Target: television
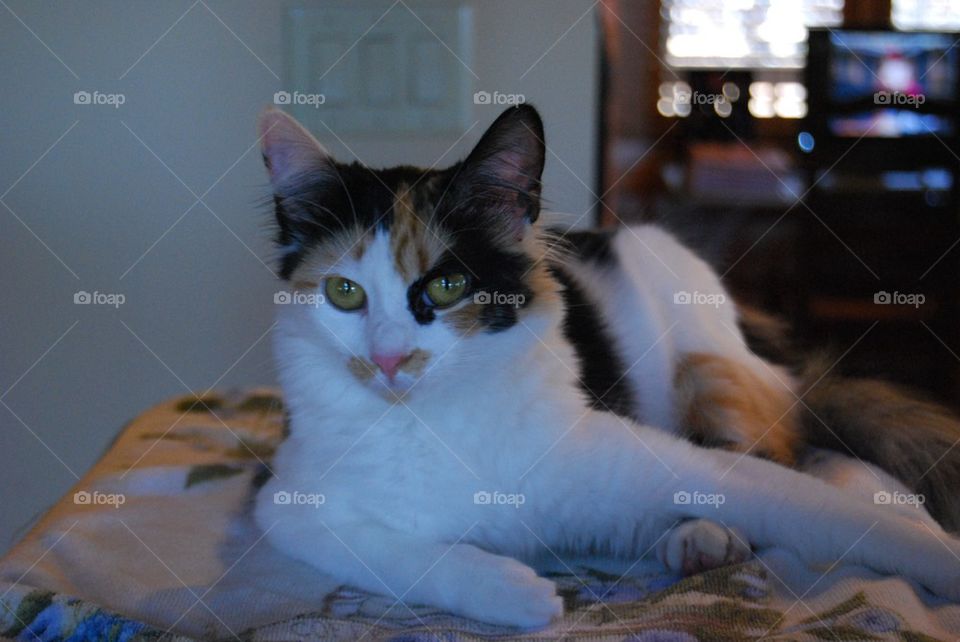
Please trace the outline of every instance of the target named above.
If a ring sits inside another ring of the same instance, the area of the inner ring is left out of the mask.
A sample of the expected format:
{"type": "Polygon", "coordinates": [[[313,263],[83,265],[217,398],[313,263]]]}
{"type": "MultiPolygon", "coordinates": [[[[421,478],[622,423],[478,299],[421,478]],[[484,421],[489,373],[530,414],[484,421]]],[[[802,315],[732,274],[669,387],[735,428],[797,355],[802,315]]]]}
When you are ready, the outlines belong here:
{"type": "Polygon", "coordinates": [[[951,33],[880,31],[839,29],[811,29],[806,74],[809,97],[808,127],[818,138],[855,139],[953,138],[960,134],[960,114],[957,107],[960,94],[960,35],[951,33]]]}

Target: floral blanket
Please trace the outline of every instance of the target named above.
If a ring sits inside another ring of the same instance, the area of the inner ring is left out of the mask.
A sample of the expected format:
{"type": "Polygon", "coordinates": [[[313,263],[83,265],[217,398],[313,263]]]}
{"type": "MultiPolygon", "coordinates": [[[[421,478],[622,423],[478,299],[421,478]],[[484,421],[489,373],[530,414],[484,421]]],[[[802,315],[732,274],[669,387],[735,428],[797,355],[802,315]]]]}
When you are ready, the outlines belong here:
{"type": "Polygon", "coordinates": [[[902,578],[881,577],[863,568],[840,566],[827,572],[808,569],[785,551],[769,550],[747,563],[682,580],[648,560],[623,561],[575,559],[545,561],[539,571],[556,580],[566,604],[566,616],[546,630],[526,633],[455,617],[432,608],[395,605],[390,599],[354,590],[274,551],[250,519],[251,498],[285,429],[281,400],[271,389],[181,398],[152,408],[125,428],[99,463],[0,563],[0,638],[22,640],[146,640],[231,639],[250,641],[318,639],[371,640],[628,640],[632,642],[662,642],[766,640],[851,640],[954,641],[960,639],[960,606],[943,603],[902,578]]]}

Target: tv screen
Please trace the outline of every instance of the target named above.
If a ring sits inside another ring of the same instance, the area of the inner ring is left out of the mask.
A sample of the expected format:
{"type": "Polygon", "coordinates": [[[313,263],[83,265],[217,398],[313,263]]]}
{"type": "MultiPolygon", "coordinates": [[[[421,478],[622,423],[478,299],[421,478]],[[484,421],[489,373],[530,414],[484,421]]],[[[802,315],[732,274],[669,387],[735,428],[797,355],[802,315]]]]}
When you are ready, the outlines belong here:
{"type": "Polygon", "coordinates": [[[960,57],[956,34],[836,30],[827,30],[816,35],[822,42],[811,45],[811,56],[823,59],[808,61],[817,72],[826,75],[826,86],[820,85],[826,127],[832,136],[892,138],[930,136],[953,137],[957,132],[957,115],[954,108],[958,97],[958,64],[960,57]]]}

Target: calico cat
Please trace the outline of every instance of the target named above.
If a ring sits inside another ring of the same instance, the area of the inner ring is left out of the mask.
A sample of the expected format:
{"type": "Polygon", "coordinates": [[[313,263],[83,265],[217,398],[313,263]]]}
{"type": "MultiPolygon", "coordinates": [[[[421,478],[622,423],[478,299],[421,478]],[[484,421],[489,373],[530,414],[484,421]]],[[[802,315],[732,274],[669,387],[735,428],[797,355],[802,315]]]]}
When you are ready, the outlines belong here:
{"type": "Polygon", "coordinates": [[[871,492],[911,491],[874,466],[819,453],[810,467],[834,481],[856,479],[843,488],[748,453],[757,452],[785,463],[796,463],[806,437],[791,408],[802,378],[786,364],[772,365],[747,348],[737,324],[742,321],[712,270],[668,234],[648,225],[605,234],[563,236],[546,232],[540,219],[541,174],[544,163],[543,125],[534,107],[511,107],[496,120],[465,160],[443,170],[402,167],[380,170],[335,161],[306,130],[278,109],[265,111],[260,122],[264,158],[273,188],[282,280],[320,305],[279,305],[274,350],[292,429],[273,461],[274,476],[256,497],[255,516],[272,545],[352,586],[497,624],[541,627],[563,612],[553,584],[523,563],[546,550],[637,557],[655,550],[669,567],[689,573],[748,558],[751,545],[786,547],[811,564],[845,560],[913,578],[940,595],[960,601],[960,544],[919,508],[873,504],[871,492]],[[298,496],[324,496],[324,503],[297,500],[298,496]]]}

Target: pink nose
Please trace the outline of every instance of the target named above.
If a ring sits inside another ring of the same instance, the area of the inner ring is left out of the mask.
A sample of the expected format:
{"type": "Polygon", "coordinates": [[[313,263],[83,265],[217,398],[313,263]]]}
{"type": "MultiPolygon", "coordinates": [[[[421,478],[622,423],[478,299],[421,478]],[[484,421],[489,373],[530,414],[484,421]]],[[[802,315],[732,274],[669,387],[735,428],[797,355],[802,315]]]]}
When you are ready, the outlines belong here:
{"type": "Polygon", "coordinates": [[[399,368],[407,359],[409,355],[375,355],[371,358],[392,382],[399,368]]]}

